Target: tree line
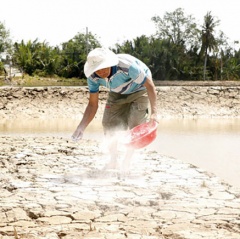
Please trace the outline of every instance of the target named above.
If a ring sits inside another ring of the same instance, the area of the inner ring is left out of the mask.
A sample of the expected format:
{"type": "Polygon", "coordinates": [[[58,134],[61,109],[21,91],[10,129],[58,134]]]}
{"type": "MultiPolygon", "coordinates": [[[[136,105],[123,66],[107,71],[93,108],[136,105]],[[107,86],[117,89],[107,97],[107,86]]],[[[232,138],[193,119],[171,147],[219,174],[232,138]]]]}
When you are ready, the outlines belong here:
{"type": "MultiPolygon", "coordinates": [[[[132,40],[127,40],[121,44],[116,43],[112,50],[116,53],[127,53],[137,57],[147,64],[151,70],[154,80],[240,80],[240,49],[236,50],[222,31],[217,32],[216,29],[220,23],[209,11],[204,17],[202,26],[199,26],[192,15],[186,15],[183,9],[178,8],[172,12],[166,12],[163,17],[157,16],[152,17],[152,20],[155,25],[156,33],[151,36],[142,35],[132,40]]],[[[70,40],[61,44],[61,46],[51,46],[46,42],[40,42],[37,40],[24,42],[24,41],[12,43],[9,32],[6,28],[4,24],[0,22],[0,74],[4,72],[4,64],[11,64],[21,70],[23,74],[42,76],[55,76],[67,78],[85,78],[83,71],[84,66],[88,52],[93,49],[101,46],[97,36],[91,33],[78,33],[70,40]]],[[[236,46],[239,42],[235,41],[236,46]]]]}

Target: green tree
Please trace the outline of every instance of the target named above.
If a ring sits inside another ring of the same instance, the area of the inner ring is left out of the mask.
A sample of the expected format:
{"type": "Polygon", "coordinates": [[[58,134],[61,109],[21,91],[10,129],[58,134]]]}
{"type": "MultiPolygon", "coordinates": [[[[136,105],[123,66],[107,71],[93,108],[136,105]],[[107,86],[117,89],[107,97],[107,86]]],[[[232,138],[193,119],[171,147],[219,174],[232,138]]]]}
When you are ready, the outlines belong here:
{"type": "Polygon", "coordinates": [[[136,38],[131,41],[126,41],[121,45],[116,45],[116,49],[114,51],[117,53],[127,53],[132,55],[138,58],[143,61],[147,65],[148,65],[152,72],[153,79],[159,80],[163,80],[176,79],[178,75],[175,66],[177,59],[174,59],[174,56],[176,49],[175,45],[168,40],[162,40],[157,38],[151,37],[149,38],[144,35],[136,38]]]}
{"type": "Polygon", "coordinates": [[[183,9],[179,8],[172,12],[167,12],[162,18],[158,16],[153,17],[152,19],[155,24],[157,31],[155,37],[159,39],[159,40],[163,40],[159,46],[161,46],[161,62],[165,62],[165,74],[166,79],[178,80],[185,79],[185,80],[189,77],[194,75],[198,71],[197,62],[198,55],[196,53],[199,48],[200,44],[200,31],[197,27],[195,20],[191,15],[185,16],[183,9]]]}
{"type": "Polygon", "coordinates": [[[167,80],[174,79],[174,77],[176,73],[173,66],[172,65],[172,47],[175,45],[168,40],[164,39],[163,40],[156,38],[151,38],[150,47],[151,50],[149,54],[150,59],[150,63],[149,65],[152,72],[153,78],[157,80],[167,80]]]}
{"type": "Polygon", "coordinates": [[[9,52],[11,49],[12,42],[10,38],[10,31],[6,29],[5,25],[4,24],[0,22],[0,58],[2,53],[9,53],[9,52]]]}
{"type": "Polygon", "coordinates": [[[17,43],[17,41],[14,45],[14,49],[13,60],[15,64],[19,67],[23,74],[26,73],[30,75],[32,75],[37,68],[37,61],[38,63],[37,57],[39,56],[37,56],[39,45],[40,44],[37,39],[33,41],[33,42],[29,40],[26,44],[22,39],[21,43],[17,43]]]}
{"type": "Polygon", "coordinates": [[[116,44],[116,50],[112,49],[117,53],[127,53],[136,57],[137,58],[141,59],[145,64],[149,65],[150,63],[150,59],[149,57],[151,49],[150,48],[150,38],[144,35],[137,37],[131,41],[128,40],[124,42],[122,46],[118,44],[116,44]]]}
{"type": "Polygon", "coordinates": [[[51,76],[57,74],[60,65],[60,61],[61,59],[59,53],[59,48],[57,47],[53,47],[49,46],[49,44],[45,42],[41,43],[39,43],[37,48],[36,49],[36,60],[35,64],[36,68],[34,71],[34,74],[36,74],[40,76],[51,76]]]}
{"type": "Polygon", "coordinates": [[[239,71],[240,65],[240,49],[236,50],[235,48],[238,43],[238,41],[234,41],[234,47],[233,45],[229,45],[226,41],[225,44],[220,44],[221,52],[221,59],[220,57],[221,63],[221,68],[220,72],[221,76],[220,80],[239,80],[240,78],[240,69],[239,71]],[[224,47],[221,46],[225,45],[224,46],[224,47]]]}
{"type": "Polygon", "coordinates": [[[194,46],[198,46],[200,45],[199,36],[200,32],[195,22],[195,18],[191,15],[185,16],[184,10],[181,8],[177,8],[175,11],[171,12],[166,12],[162,19],[160,16],[156,16],[152,17],[152,21],[155,23],[156,29],[156,36],[161,39],[166,39],[170,40],[170,42],[176,45],[183,45],[187,48],[190,48],[194,46]]]}
{"type": "Polygon", "coordinates": [[[6,29],[5,25],[1,22],[0,23],[0,74],[2,74],[4,70],[4,62],[2,61],[6,60],[5,61],[11,58],[11,50],[12,42],[10,38],[10,31],[6,29]]]}
{"type": "Polygon", "coordinates": [[[227,63],[227,65],[223,68],[223,72],[222,73],[226,80],[239,80],[240,78],[240,64],[236,58],[232,57],[227,63]]]}
{"type": "Polygon", "coordinates": [[[214,35],[215,27],[217,27],[219,24],[219,20],[215,20],[215,19],[211,14],[211,12],[208,12],[204,17],[204,23],[202,27],[202,45],[200,55],[204,54],[204,63],[203,78],[205,81],[206,77],[207,63],[208,53],[212,51],[216,51],[218,47],[218,43],[214,35]]]}
{"type": "Polygon", "coordinates": [[[87,34],[79,33],[67,42],[66,42],[62,44],[61,57],[61,69],[59,69],[59,73],[60,75],[68,78],[75,77],[84,77],[83,70],[86,59],[88,52],[97,47],[100,47],[100,44],[94,35],[91,32],[87,34]]]}
{"type": "Polygon", "coordinates": [[[237,52],[237,50],[233,50],[233,48],[229,46],[229,48],[227,48],[226,47],[225,52],[222,53],[222,62],[221,75],[224,80],[239,80],[240,78],[240,48],[237,52]]]}
{"type": "Polygon", "coordinates": [[[86,43],[86,36],[83,34],[78,34],[72,39],[67,42],[62,44],[62,48],[49,46],[49,44],[45,42],[41,43],[37,39],[33,41],[28,41],[26,44],[22,39],[21,43],[14,43],[14,52],[13,59],[15,64],[21,69],[23,73],[26,73],[30,75],[48,76],[55,75],[62,76],[68,78],[75,77],[79,77],[83,76],[83,67],[85,63],[87,54],[87,50],[90,50],[101,45],[90,32],[86,43]]]}
{"type": "Polygon", "coordinates": [[[21,43],[14,43],[14,49],[13,60],[16,65],[21,70],[23,74],[26,73],[30,75],[47,76],[57,75],[60,63],[59,47],[50,47],[48,43],[44,42],[42,43],[37,40],[32,41],[28,41],[26,44],[22,39],[21,43]]]}

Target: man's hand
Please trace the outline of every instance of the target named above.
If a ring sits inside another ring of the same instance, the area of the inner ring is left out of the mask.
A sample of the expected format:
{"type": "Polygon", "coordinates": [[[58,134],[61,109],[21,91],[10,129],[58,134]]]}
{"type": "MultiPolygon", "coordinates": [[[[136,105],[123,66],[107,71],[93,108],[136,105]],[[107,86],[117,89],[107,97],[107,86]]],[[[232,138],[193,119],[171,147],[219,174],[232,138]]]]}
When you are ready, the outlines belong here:
{"type": "Polygon", "coordinates": [[[159,123],[158,117],[157,114],[151,114],[150,118],[150,122],[155,123],[153,122],[159,123]]]}
{"type": "Polygon", "coordinates": [[[90,93],[89,101],[87,106],[83,115],[83,117],[77,128],[74,133],[73,132],[72,139],[73,141],[77,141],[83,138],[83,133],[85,129],[92,120],[94,117],[97,111],[98,107],[98,97],[99,93],[98,92],[96,93],[90,93]]]}
{"type": "Polygon", "coordinates": [[[80,140],[80,138],[81,140],[83,136],[83,132],[81,130],[77,129],[76,130],[73,134],[72,137],[71,137],[74,142],[75,140],[75,142],[80,140]]]}

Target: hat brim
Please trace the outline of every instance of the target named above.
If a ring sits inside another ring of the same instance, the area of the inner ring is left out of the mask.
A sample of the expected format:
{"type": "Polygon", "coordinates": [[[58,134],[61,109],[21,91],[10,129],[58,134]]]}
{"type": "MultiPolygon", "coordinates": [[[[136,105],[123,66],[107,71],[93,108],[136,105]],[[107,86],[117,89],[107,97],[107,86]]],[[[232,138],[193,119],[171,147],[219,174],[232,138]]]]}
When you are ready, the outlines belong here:
{"type": "Polygon", "coordinates": [[[107,57],[109,58],[105,60],[99,64],[98,65],[90,66],[88,62],[85,63],[84,68],[84,72],[87,78],[93,74],[95,72],[101,69],[110,67],[114,66],[118,64],[119,60],[116,54],[112,54],[111,57],[107,57]]]}

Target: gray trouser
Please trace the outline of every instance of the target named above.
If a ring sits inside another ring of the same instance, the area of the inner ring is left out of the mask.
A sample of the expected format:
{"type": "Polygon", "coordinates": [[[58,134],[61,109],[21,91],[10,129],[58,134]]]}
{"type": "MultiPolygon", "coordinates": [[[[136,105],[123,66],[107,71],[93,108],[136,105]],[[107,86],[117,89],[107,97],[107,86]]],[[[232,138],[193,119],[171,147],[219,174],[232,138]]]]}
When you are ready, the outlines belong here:
{"type": "Polygon", "coordinates": [[[110,92],[107,101],[105,108],[103,117],[102,122],[105,133],[109,131],[124,130],[130,129],[142,123],[146,122],[148,114],[148,109],[149,101],[146,90],[126,95],[110,92]]]}

